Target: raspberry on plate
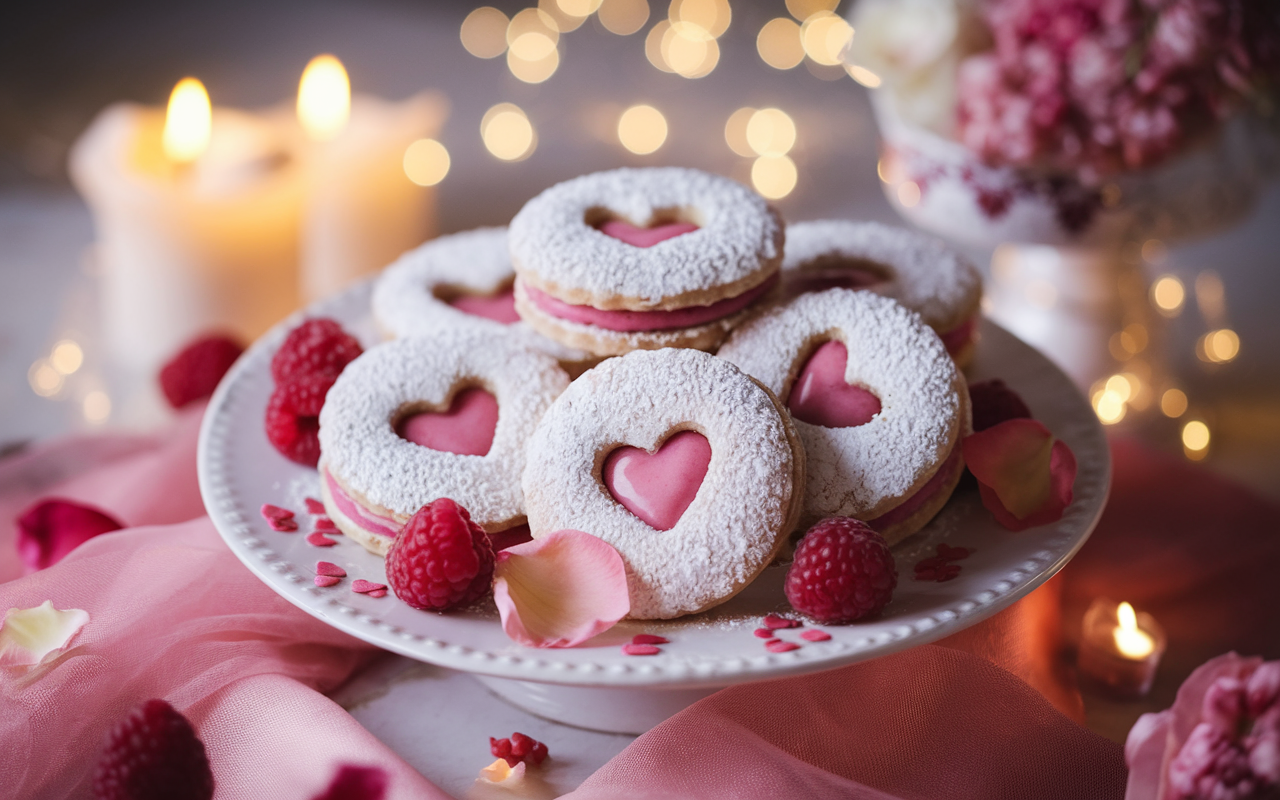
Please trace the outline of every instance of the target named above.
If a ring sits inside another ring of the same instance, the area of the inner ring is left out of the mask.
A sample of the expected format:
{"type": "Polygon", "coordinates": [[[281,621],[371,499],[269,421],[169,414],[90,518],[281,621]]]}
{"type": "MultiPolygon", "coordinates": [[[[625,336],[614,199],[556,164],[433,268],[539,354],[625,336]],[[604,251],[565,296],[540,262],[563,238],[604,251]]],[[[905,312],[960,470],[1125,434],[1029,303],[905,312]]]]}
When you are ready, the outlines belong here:
{"type": "Polygon", "coordinates": [[[968,388],[971,401],[973,431],[980,432],[1010,419],[1021,418],[1032,418],[1031,411],[1019,395],[1011,389],[999,378],[970,384],[968,388]]]}
{"type": "Polygon", "coordinates": [[[444,611],[467,605],[481,598],[491,590],[494,567],[494,554],[488,537],[482,529],[472,521],[466,509],[449,498],[439,498],[419,510],[403,527],[390,547],[386,557],[386,572],[388,581],[397,597],[419,610],[444,611]]]}
{"type": "Polygon", "coordinates": [[[168,361],[159,372],[159,382],[165,398],[173,408],[177,409],[211,396],[221,379],[243,352],[243,347],[235,338],[226,335],[217,334],[204,336],[190,343],[168,361]]]}
{"type": "Polygon", "coordinates": [[[344,330],[336,321],[325,318],[313,318],[305,321],[291,331],[271,360],[271,373],[277,385],[301,377],[321,374],[335,376],[349,363],[363,352],[358,341],[344,330]]]}
{"type": "Polygon", "coordinates": [[[897,581],[896,565],[885,540],[864,522],[847,517],[834,517],[820,521],[808,531],[799,544],[785,580],[785,593],[792,607],[826,624],[843,624],[880,612],[890,600],[897,581]]]}
{"type": "Polygon", "coordinates": [[[318,416],[323,405],[326,394],[337,378],[334,374],[318,374],[306,376],[280,384],[273,392],[268,402],[265,418],[265,430],[270,443],[284,456],[297,463],[313,467],[317,466],[321,452],[318,438],[319,426],[318,416]]]}
{"type": "Polygon", "coordinates": [[[92,788],[94,800],[208,800],[213,797],[214,781],[204,746],[187,719],[163,699],[151,699],[136,708],[109,733],[105,749],[94,771],[92,788]]]}

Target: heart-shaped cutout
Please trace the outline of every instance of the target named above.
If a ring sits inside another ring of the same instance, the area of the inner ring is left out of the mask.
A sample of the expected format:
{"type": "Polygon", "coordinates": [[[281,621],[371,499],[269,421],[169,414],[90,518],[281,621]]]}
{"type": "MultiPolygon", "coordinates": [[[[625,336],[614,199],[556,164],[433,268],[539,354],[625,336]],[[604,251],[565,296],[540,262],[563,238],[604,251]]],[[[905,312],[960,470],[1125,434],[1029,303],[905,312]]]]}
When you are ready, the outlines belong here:
{"type": "Polygon", "coordinates": [[[515,309],[514,290],[510,286],[491,295],[460,295],[449,301],[448,305],[470,315],[482,317],[508,325],[517,322],[521,319],[515,309]]]}
{"type": "Polygon", "coordinates": [[[396,433],[402,438],[428,448],[457,454],[482,456],[488,453],[492,445],[499,414],[497,399],[483,388],[469,388],[456,393],[447,411],[428,411],[407,415],[396,423],[396,433]]]}
{"type": "Polygon", "coordinates": [[[822,344],[806,362],[792,388],[786,403],[793,417],[810,424],[831,428],[855,427],[866,424],[881,411],[881,402],[873,393],[862,387],[847,383],[845,377],[848,356],[846,346],[841,342],[833,340],[822,344]]]}
{"type": "Polygon", "coordinates": [[[807,270],[790,276],[789,289],[792,296],[821,291],[834,288],[861,289],[872,287],[886,282],[886,278],[874,270],[852,263],[807,270]]]}
{"type": "Polygon", "coordinates": [[[602,233],[636,247],[647,248],[672,238],[698,230],[699,226],[686,222],[666,223],[644,228],[638,227],[627,221],[613,218],[598,227],[602,233]]]}
{"type": "Polygon", "coordinates": [[[610,452],[604,463],[603,481],[610,494],[631,513],[657,530],[668,530],[674,527],[694,499],[706,475],[712,454],[711,447],[705,436],[695,431],[681,431],[672,436],[653,454],[633,446],[620,447],[610,452]]]}

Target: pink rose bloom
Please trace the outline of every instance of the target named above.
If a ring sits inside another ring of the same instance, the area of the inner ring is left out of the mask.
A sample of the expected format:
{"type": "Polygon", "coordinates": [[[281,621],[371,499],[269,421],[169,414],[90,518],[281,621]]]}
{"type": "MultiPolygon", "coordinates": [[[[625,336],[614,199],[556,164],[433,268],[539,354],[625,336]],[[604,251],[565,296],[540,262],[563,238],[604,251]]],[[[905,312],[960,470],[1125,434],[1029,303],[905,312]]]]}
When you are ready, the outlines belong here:
{"type": "Polygon", "coordinates": [[[1261,800],[1280,797],[1280,661],[1263,662],[1260,657],[1244,658],[1232,652],[1208,661],[1191,674],[1180,689],[1172,709],[1140,717],[1130,732],[1124,749],[1130,771],[1125,800],[1261,800]]]}

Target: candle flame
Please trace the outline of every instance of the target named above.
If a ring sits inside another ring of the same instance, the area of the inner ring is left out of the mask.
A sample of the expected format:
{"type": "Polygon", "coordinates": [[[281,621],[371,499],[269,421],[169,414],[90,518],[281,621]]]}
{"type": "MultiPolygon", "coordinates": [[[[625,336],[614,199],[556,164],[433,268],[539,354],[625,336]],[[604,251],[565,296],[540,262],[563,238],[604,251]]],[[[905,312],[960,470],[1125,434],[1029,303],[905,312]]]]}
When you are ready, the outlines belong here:
{"type": "Polygon", "coordinates": [[[1117,611],[1117,617],[1118,623],[1121,629],[1127,631],[1136,631],[1137,627],[1136,614],[1131,604],[1127,602],[1123,602],[1119,604],[1117,611]]]}
{"type": "Polygon", "coordinates": [[[179,163],[188,163],[194,160],[207,149],[211,134],[211,104],[206,89],[197,78],[183,78],[173,89],[168,103],[163,134],[163,151],[170,160],[179,163]]]}
{"type": "Polygon", "coordinates": [[[1118,651],[1126,657],[1136,659],[1146,658],[1155,648],[1154,639],[1147,633],[1139,629],[1134,608],[1127,602],[1121,602],[1117,609],[1117,618],[1118,626],[1114,632],[1114,638],[1118,651]]]}
{"type": "Polygon", "coordinates": [[[298,91],[297,112],[299,120],[308,137],[314,141],[326,141],[334,138],[346,127],[350,114],[350,85],[348,75],[341,62],[334,55],[324,54],[314,58],[309,62],[302,75],[298,91]]]}

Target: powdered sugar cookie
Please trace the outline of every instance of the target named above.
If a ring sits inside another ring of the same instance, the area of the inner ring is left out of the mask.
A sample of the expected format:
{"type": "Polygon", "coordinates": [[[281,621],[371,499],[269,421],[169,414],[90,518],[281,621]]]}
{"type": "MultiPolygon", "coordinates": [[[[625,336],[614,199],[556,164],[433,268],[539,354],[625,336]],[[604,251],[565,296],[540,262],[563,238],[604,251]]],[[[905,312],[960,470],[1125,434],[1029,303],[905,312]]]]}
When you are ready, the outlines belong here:
{"type": "Polygon", "coordinates": [[[633,619],[669,618],[694,613],[721,603],[741,590],[772,560],[798,519],[803,494],[805,457],[792,424],[772,394],[728,362],[695,350],[639,351],[604,362],[580,376],[550,408],[530,440],[523,480],[529,524],[535,539],[560,529],[577,529],[594,535],[616,547],[626,565],[633,619]]]}
{"type": "Polygon", "coordinates": [[[524,524],[524,507],[520,484],[527,441],[545,410],[568,384],[568,377],[552,358],[523,346],[510,334],[468,329],[441,329],[429,335],[398,339],[373,347],[347,366],[327,395],[320,417],[321,479],[325,510],[345,534],[383,556],[401,526],[420,508],[438,497],[449,497],[470,511],[473,520],[491,534],[524,524]]]}
{"type": "Polygon", "coordinates": [[[784,399],[807,453],[806,521],[842,515],[866,521],[892,544],[919,530],[944,506],[964,470],[958,442],[971,430],[971,414],[965,379],[934,331],[915,314],[888,297],[845,289],[831,289],[801,296],[766,311],[734,331],[719,353],[784,399]]]}
{"type": "Polygon", "coordinates": [[[783,297],[832,288],[864,288],[892,298],[916,313],[939,334],[955,361],[964,367],[972,358],[982,289],[980,272],[967,259],[938,240],[913,231],[875,222],[828,220],[789,224],[787,229],[786,254],[782,268],[783,297]]]}
{"type": "Polygon", "coordinates": [[[375,283],[372,298],[372,307],[376,323],[389,338],[427,334],[441,328],[471,327],[496,333],[509,331],[533,348],[553,356],[572,374],[577,374],[599,361],[592,354],[560,344],[537,333],[526,323],[521,322],[516,310],[512,284],[515,278],[509,254],[507,230],[503,226],[471,230],[438,238],[406,253],[384,270],[375,283]]]}
{"type": "Polygon", "coordinates": [[[619,169],[583,176],[554,186],[526,203],[510,226],[511,254],[517,274],[515,293],[517,312],[537,331],[562,343],[604,356],[660,347],[714,348],[751,305],[773,287],[782,256],[783,228],[779,215],[760,196],[732,180],[695,170],[680,168],[619,169]]]}

